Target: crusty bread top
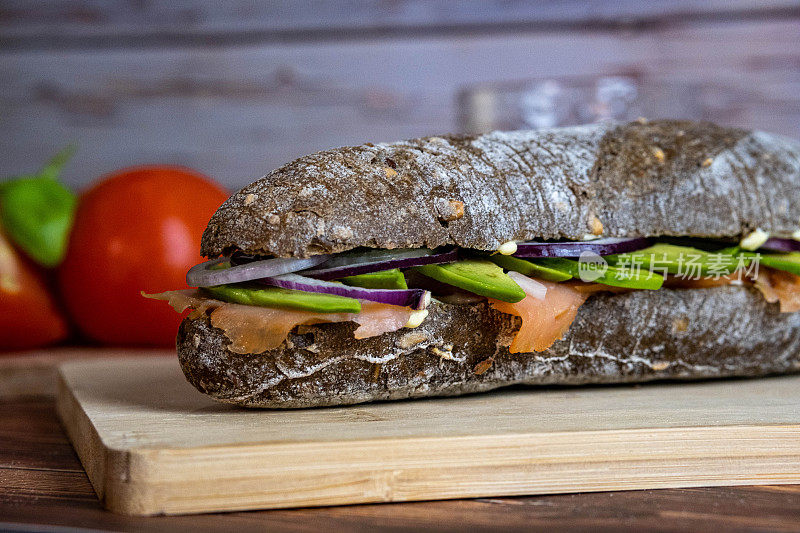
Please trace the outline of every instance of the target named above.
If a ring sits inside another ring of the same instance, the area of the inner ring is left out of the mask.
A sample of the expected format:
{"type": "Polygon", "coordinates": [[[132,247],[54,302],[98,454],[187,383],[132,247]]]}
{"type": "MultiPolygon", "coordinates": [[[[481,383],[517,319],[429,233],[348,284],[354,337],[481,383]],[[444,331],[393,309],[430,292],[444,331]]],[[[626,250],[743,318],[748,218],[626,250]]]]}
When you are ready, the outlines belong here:
{"type": "Polygon", "coordinates": [[[231,196],[213,216],[203,236],[201,253],[212,257],[237,249],[253,254],[301,257],[362,247],[388,248],[454,245],[492,251],[505,241],[561,238],[580,239],[590,232],[617,237],[674,235],[704,237],[736,237],[757,227],[778,235],[788,235],[800,227],[800,143],[768,133],[718,127],[707,122],[657,121],[624,124],[610,123],[536,131],[497,132],[476,136],[440,136],[393,143],[339,148],[304,156],[274,171],[231,196]]]}

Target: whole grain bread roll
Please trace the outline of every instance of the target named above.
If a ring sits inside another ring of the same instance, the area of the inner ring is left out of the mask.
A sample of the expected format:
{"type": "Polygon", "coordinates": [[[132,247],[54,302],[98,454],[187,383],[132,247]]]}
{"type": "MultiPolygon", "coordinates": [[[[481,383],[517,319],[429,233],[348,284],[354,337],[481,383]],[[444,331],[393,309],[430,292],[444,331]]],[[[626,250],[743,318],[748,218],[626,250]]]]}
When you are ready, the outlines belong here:
{"type": "MultiPolygon", "coordinates": [[[[212,257],[237,250],[256,255],[300,257],[359,248],[437,247],[447,245],[494,251],[502,242],[557,238],[580,239],[589,234],[608,236],[671,236],[736,238],[758,227],[776,236],[795,233],[800,215],[800,144],[771,134],[679,121],[622,124],[610,123],[550,130],[433,137],[396,143],[340,148],[303,157],[276,170],[233,195],[212,218],[202,240],[202,254],[212,257]]],[[[182,321],[177,342],[180,363],[190,383],[218,400],[245,406],[304,407],[476,392],[514,384],[533,385],[639,382],[657,379],[693,379],[728,376],[755,376],[800,370],[800,313],[781,313],[752,287],[729,286],[701,289],[644,291],[590,296],[565,337],[544,352],[510,354],[507,348],[521,320],[483,305],[457,305],[433,301],[428,318],[419,327],[354,341],[352,322],[297,327],[279,348],[256,354],[236,354],[227,349],[231,342],[203,316],[182,321]]]]}

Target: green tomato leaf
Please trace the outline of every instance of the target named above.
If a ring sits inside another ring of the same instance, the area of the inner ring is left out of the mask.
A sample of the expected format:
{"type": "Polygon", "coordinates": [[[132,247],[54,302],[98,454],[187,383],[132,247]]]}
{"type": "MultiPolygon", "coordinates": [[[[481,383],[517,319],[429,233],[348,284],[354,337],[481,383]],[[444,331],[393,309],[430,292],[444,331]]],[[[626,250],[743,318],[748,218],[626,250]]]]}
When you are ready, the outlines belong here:
{"type": "Polygon", "coordinates": [[[33,259],[40,264],[47,267],[57,266],[63,259],[73,221],[77,201],[75,195],[57,180],[58,174],[75,149],[70,147],[58,153],[43,169],[41,173],[35,176],[21,177],[4,182],[0,188],[0,221],[11,240],[33,259]]]}

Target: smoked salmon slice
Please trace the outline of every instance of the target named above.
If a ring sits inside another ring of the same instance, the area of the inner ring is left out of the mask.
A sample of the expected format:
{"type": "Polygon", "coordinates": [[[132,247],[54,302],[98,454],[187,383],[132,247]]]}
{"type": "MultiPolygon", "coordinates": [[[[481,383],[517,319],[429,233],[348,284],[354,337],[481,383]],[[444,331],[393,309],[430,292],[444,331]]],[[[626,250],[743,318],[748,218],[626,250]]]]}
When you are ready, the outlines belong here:
{"type": "Polygon", "coordinates": [[[509,348],[509,353],[518,353],[537,352],[545,350],[551,346],[565,334],[574,320],[578,310],[588,297],[589,293],[582,293],[573,286],[540,280],[535,280],[548,288],[543,298],[537,298],[527,291],[524,299],[515,303],[503,302],[495,299],[489,298],[490,305],[499,311],[520,317],[523,321],[520,329],[513,340],[509,348]]]}
{"type": "Polygon", "coordinates": [[[800,311],[800,276],[787,272],[762,266],[755,281],[755,285],[762,293],[767,301],[771,303],[779,302],[781,312],[786,313],[800,311]]]}

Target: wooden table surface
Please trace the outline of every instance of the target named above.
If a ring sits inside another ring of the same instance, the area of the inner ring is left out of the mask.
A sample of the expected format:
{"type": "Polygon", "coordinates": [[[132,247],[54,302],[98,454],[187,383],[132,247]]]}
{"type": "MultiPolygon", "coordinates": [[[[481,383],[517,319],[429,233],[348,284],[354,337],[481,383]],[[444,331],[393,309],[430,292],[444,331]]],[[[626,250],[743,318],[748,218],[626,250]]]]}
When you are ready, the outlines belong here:
{"type": "Polygon", "coordinates": [[[205,530],[271,530],[312,531],[320,529],[341,531],[382,529],[499,530],[534,528],[563,531],[580,530],[636,530],[689,531],[706,530],[741,531],[800,531],[800,486],[773,486],[656,490],[374,505],[168,517],[141,518],[116,515],[103,510],[78,460],[58,422],[52,397],[33,396],[0,400],[0,530],[16,529],[30,531],[30,523],[41,531],[43,525],[119,531],[205,530]]]}

